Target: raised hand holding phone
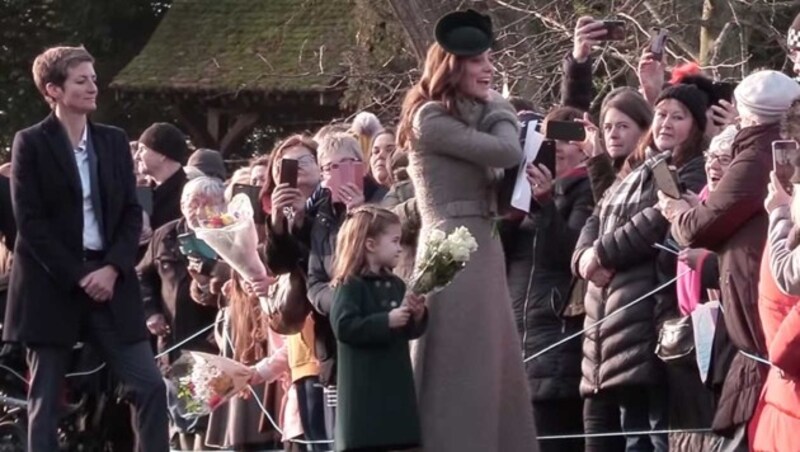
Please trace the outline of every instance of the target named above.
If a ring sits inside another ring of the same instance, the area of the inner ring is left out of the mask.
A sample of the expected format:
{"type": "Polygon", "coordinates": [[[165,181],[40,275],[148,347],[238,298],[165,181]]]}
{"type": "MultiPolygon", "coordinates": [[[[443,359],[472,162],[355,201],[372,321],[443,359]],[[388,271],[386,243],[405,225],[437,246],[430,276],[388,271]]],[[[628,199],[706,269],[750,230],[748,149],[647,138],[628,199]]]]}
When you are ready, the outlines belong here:
{"type": "Polygon", "coordinates": [[[800,162],[800,147],[796,141],[792,140],[781,140],[772,142],[773,164],[775,177],[787,194],[791,195],[793,191],[793,185],[791,180],[795,170],[795,162],[800,162]]]}
{"type": "Polygon", "coordinates": [[[578,19],[575,29],[574,36],[574,47],[572,55],[574,60],[579,63],[583,63],[587,61],[591,53],[592,48],[600,44],[600,39],[604,37],[608,32],[603,23],[589,16],[584,16],[578,19]]]}
{"type": "Polygon", "coordinates": [[[638,69],[637,73],[641,88],[646,99],[651,105],[654,104],[664,85],[665,79],[664,63],[655,56],[648,47],[643,53],[638,65],[638,69]]]}
{"type": "Polygon", "coordinates": [[[649,47],[650,54],[652,55],[654,59],[663,63],[664,55],[668,38],[668,31],[662,28],[662,29],[653,30],[649,47]]]}
{"type": "Polygon", "coordinates": [[[354,162],[341,162],[336,167],[331,169],[330,177],[327,183],[327,187],[331,192],[333,202],[345,204],[350,209],[361,205],[365,202],[363,181],[364,177],[364,167],[362,162],[356,161],[354,162]]]}
{"type": "Polygon", "coordinates": [[[771,213],[777,208],[790,205],[791,201],[791,195],[786,192],[782,183],[779,179],[775,171],[770,172],[770,182],[768,185],[768,193],[764,205],[767,212],[771,213]]]}
{"type": "Polygon", "coordinates": [[[553,190],[554,178],[549,169],[544,165],[537,166],[533,163],[531,163],[526,167],[527,177],[531,187],[531,194],[536,200],[540,202],[550,196],[553,190]]]}

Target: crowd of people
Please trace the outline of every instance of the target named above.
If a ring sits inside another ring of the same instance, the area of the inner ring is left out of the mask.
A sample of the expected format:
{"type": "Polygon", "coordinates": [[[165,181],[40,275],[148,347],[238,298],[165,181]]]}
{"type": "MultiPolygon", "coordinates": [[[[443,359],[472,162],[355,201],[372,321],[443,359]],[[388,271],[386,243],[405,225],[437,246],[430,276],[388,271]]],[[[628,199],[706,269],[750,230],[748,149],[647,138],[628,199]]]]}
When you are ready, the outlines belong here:
{"type": "MultiPolygon", "coordinates": [[[[800,339],[800,189],[800,83],[780,72],[760,69],[740,81],[728,95],[695,64],[668,69],[663,55],[644,50],[637,71],[640,86],[613,88],[596,107],[592,53],[610,33],[603,21],[583,16],[575,26],[574,47],[565,56],[561,103],[546,113],[522,98],[505,99],[492,89],[492,23],[488,17],[470,10],[448,14],[440,20],[419,81],[409,89],[396,122],[362,111],[349,123],[331,123],[312,134],[292,134],[230,176],[219,151],[193,148],[176,125],[156,122],[130,143],[121,130],[89,121],[98,94],[92,56],[83,48],[55,47],[38,56],[33,67],[34,81],[54,112],[42,122],[16,134],[12,151],[11,174],[0,177],[0,224],[6,247],[2,260],[7,299],[3,338],[26,346],[29,368],[29,450],[58,450],[59,389],[75,342],[92,341],[127,391],[138,450],[248,450],[605,451],[800,451],[800,339]],[[173,364],[188,350],[219,354],[251,367],[250,388],[205,416],[188,419],[163,383],[173,364]],[[238,273],[193,233],[207,205],[224,206],[242,192],[251,200],[266,277],[257,280],[238,273]],[[466,227],[479,246],[452,284],[433,294],[412,294],[407,288],[432,233],[466,227]],[[555,166],[523,158],[533,127],[554,147],[555,166]],[[775,171],[774,143],[795,143],[789,179],[775,171]],[[510,207],[508,196],[520,173],[531,200],[527,212],[510,207]],[[584,140],[550,139],[549,124],[578,123],[584,140]],[[359,176],[341,182],[342,167],[359,176]],[[265,309],[264,299],[282,308],[265,309]]],[[[789,32],[790,57],[800,75],[800,15],[789,32]]]]}

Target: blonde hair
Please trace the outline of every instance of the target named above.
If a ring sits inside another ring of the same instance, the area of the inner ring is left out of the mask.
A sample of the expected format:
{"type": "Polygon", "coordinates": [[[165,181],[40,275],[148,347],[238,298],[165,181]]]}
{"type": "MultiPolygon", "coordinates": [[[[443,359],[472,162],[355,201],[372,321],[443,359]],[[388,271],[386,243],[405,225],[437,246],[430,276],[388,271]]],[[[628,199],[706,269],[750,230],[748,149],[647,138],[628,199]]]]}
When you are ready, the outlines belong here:
{"type": "Polygon", "coordinates": [[[730,125],[725,128],[717,135],[711,139],[708,151],[717,150],[723,150],[730,155],[732,152],[732,146],[738,133],[738,128],[734,125],[730,125]]]}
{"type": "Polygon", "coordinates": [[[313,137],[313,140],[317,142],[317,143],[321,143],[323,139],[329,135],[334,134],[338,134],[347,133],[350,127],[347,123],[340,123],[338,124],[330,124],[326,125],[319,129],[313,137]]]}
{"type": "Polygon", "coordinates": [[[368,239],[374,239],[385,232],[390,225],[400,225],[400,218],[391,211],[373,205],[367,205],[358,208],[347,214],[347,218],[339,231],[336,244],[336,249],[333,267],[333,276],[331,285],[335,287],[342,284],[350,277],[363,273],[367,266],[366,253],[366,243],[368,239]]]}
{"type": "Polygon", "coordinates": [[[56,102],[47,93],[46,86],[51,83],[62,88],[68,76],[68,70],[82,63],[94,63],[94,59],[90,53],[82,46],[78,47],[70,47],[62,46],[49,48],[37,56],[32,67],[32,73],[35,85],[48,103],[52,106],[56,102]]]}
{"type": "Polygon", "coordinates": [[[325,136],[321,141],[317,151],[318,155],[318,162],[327,161],[332,153],[341,151],[345,151],[353,155],[353,157],[363,161],[363,157],[360,144],[357,140],[348,134],[336,133],[325,136]]]}

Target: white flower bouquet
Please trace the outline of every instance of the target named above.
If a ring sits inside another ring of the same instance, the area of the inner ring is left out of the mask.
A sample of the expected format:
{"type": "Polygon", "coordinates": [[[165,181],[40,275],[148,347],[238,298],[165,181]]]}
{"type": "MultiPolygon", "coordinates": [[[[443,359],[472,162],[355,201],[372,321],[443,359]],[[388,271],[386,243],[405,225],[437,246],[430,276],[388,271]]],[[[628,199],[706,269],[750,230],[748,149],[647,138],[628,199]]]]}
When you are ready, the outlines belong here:
{"type": "Polygon", "coordinates": [[[177,397],[177,412],[183,419],[192,419],[206,415],[236,395],[247,386],[252,376],[253,372],[249,367],[230,359],[220,356],[199,352],[188,352],[173,364],[167,374],[167,380],[171,390],[177,397]]]}
{"type": "Polygon", "coordinates": [[[466,227],[460,226],[447,236],[442,230],[432,230],[425,242],[425,252],[418,261],[409,285],[411,292],[417,295],[426,295],[440,291],[452,282],[456,276],[468,263],[472,254],[479,248],[475,239],[466,227]]]}
{"type": "MultiPolygon", "coordinates": [[[[245,279],[250,281],[266,277],[268,271],[257,253],[258,241],[258,236],[253,217],[253,210],[250,200],[246,194],[238,194],[230,202],[226,212],[221,213],[209,208],[204,217],[198,219],[198,224],[193,227],[196,236],[202,240],[220,256],[235,271],[245,279]]],[[[260,301],[271,316],[278,310],[265,298],[261,297],[260,301]]]]}

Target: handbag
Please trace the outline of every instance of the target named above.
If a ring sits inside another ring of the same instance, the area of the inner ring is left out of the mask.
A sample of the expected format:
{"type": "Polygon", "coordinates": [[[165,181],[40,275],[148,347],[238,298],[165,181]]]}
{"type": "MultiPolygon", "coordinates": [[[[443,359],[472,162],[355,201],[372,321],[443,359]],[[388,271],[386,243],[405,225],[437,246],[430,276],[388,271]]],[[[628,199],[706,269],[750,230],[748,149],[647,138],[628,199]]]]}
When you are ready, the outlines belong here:
{"type": "Polygon", "coordinates": [[[695,349],[694,337],[691,316],[687,316],[665,321],[661,328],[659,333],[658,342],[655,352],[658,357],[663,361],[667,363],[676,363],[680,361],[686,361],[690,360],[695,349]]]}
{"type": "Polygon", "coordinates": [[[302,329],[306,319],[312,310],[306,294],[306,280],[303,272],[298,268],[288,273],[281,274],[275,283],[270,286],[266,299],[261,301],[261,306],[268,318],[269,327],[278,334],[289,335],[299,333],[302,329]]]}

